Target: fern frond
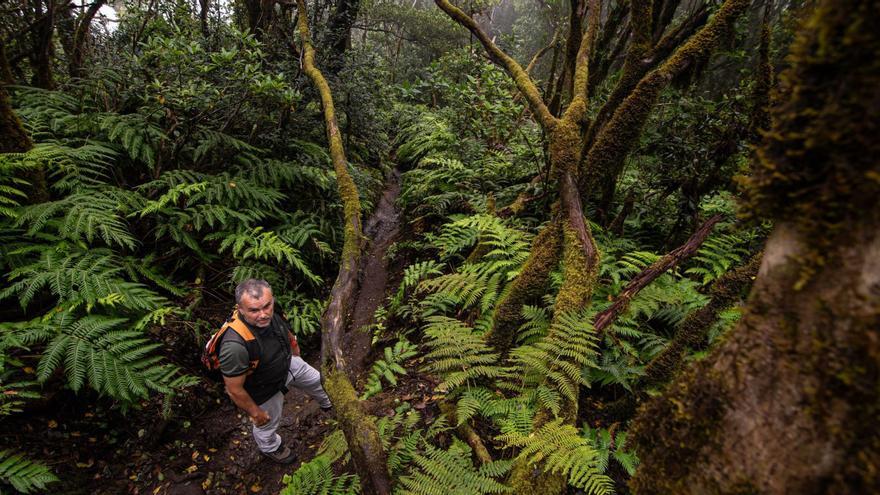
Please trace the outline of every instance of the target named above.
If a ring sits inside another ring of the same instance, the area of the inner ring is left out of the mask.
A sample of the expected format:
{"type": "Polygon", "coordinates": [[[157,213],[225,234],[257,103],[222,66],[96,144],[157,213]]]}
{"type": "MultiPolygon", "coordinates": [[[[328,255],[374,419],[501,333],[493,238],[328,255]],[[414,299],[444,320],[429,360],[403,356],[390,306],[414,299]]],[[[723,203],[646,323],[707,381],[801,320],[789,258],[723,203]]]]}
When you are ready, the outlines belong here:
{"type": "Polygon", "coordinates": [[[561,418],[547,423],[531,434],[509,433],[501,435],[495,438],[510,447],[521,447],[519,456],[531,464],[541,464],[545,469],[566,477],[570,485],[596,495],[613,493],[613,481],[600,472],[599,454],[587,439],[578,434],[577,429],[570,425],[564,424],[561,418]]]}
{"type": "Polygon", "coordinates": [[[400,365],[408,359],[418,354],[417,350],[412,344],[405,340],[400,340],[392,347],[386,347],[384,350],[384,358],[378,360],[374,363],[363,393],[360,399],[365,400],[378,393],[382,390],[382,378],[386,380],[392,385],[397,385],[397,380],[396,375],[404,375],[408,372],[400,365]]]}
{"type": "Polygon", "coordinates": [[[429,444],[426,445],[424,454],[416,455],[412,461],[419,469],[400,479],[401,494],[426,495],[473,494],[472,495],[509,493],[510,489],[492,477],[502,475],[506,472],[504,463],[495,464],[483,470],[475,469],[470,459],[470,452],[455,444],[448,450],[442,450],[429,444]]]}
{"type": "Polygon", "coordinates": [[[37,377],[42,382],[48,380],[59,366],[64,366],[70,388],[77,392],[85,383],[98,392],[126,402],[131,402],[148,396],[149,392],[169,393],[177,386],[191,384],[192,380],[180,380],[178,368],[161,362],[161,358],[153,353],[160,345],[152,342],[141,332],[124,328],[125,319],[94,315],[78,319],[72,314],[63,311],[44,324],[56,333],[48,344],[38,366],[37,377]]]}
{"type": "Polygon", "coordinates": [[[9,450],[1,450],[0,455],[0,481],[7,483],[19,492],[27,494],[46,489],[48,485],[59,480],[45,465],[29,460],[22,455],[9,450]]]}
{"type": "Polygon", "coordinates": [[[451,390],[466,383],[474,385],[480,379],[500,379],[510,376],[511,368],[498,365],[498,354],[494,352],[482,338],[461,322],[452,318],[436,316],[428,318],[428,322],[424,329],[425,334],[428,339],[427,344],[430,350],[425,357],[429,364],[424,368],[429,372],[441,374],[444,380],[437,388],[451,390]]]}
{"type": "Polygon", "coordinates": [[[522,373],[523,385],[545,385],[554,389],[541,392],[539,399],[553,411],[558,411],[560,403],[554,399],[564,398],[570,401],[577,401],[577,385],[584,383],[582,376],[582,368],[595,366],[594,359],[596,355],[597,339],[592,328],[591,313],[558,315],[550,326],[547,336],[532,344],[520,346],[511,351],[511,360],[522,373]]]}

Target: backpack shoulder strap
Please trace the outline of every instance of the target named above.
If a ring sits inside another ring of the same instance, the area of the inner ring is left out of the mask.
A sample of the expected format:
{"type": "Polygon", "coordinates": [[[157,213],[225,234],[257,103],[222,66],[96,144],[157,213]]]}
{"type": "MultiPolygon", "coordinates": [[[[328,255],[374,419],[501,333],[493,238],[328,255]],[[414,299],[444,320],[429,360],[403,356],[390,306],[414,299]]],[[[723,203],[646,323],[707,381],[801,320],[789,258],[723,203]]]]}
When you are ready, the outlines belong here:
{"type": "Polygon", "coordinates": [[[223,326],[234,331],[242,338],[249,355],[250,369],[254,370],[259,363],[260,357],[260,347],[259,342],[249,328],[241,318],[237,310],[235,310],[232,316],[223,326]]]}

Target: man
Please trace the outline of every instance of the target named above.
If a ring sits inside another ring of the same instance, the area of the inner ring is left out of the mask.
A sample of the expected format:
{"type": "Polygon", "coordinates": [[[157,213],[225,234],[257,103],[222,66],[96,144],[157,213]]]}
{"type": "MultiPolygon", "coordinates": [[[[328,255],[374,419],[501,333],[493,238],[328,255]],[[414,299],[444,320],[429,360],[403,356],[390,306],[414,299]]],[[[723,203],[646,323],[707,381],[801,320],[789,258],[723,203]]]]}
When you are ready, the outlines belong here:
{"type": "Polygon", "coordinates": [[[243,338],[234,331],[225,331],[219,349],[219,362],[227,393],[236,405],[248,414],[253,424],[253,436],[260,452],[273,461],[284,464],[295,463],[296,457],[289,447],[285,446],[277,432],[280,422],[283,403],[283,395],[290,384],[304,391],[317,400],[322,410],[329,411],[333,407],[321,384],[319,372],[301,358],[293,337],[289,334],[290,326],[280,315],[274,312],[274,299],[272,289],[265,280],[249,279],[240,283],[235,290],[236,305],[239,315],[259,343],[260,354],[258,363],[251,374],[249,355],[243,338]]]}

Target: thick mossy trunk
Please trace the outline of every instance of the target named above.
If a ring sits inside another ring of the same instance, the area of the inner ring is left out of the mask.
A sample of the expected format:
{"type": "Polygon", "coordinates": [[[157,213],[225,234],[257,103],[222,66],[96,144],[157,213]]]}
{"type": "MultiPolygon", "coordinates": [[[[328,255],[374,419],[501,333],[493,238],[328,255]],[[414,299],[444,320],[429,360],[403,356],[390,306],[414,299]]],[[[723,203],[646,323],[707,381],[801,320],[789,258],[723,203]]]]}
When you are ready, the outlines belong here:
{"type": "Polygon", "coordinates": [[[10,97],[4,86],[0,83],[0,153],[18,153],[28,151],[33,147],[33,143],[25,131],[20,120],[12,108],[10,97]]]}
{"type": "Polygon", "coordinates": [[[332,399],[338,423],[344,434],[357,472],[365,494],[391,494],[391,485],[387,470],[386,456],[375,423],[375,419],[364,411],[351,382],[344,372],[333,368],[324,368],[324,385],[328,394],[332,399]]]}
{"type": "Polygon", "coordinates": [[[640,412],[631,433],[642,463],[630,486],[639,494],[688,493],[741,494],[853,494],[880,493],[880,432],[876,425],[880,412],[880,145],[876,139],[880,118],[880,61],[880,35],[869,20],[880,16],[880,3],[826,0],[817,7],[792,48],[791,67],[780,79],[781,94],[748,184],[749,212],[778,222],[767,244],[759,272],[741,323],[710,356],[689,370],[640,412]]]}

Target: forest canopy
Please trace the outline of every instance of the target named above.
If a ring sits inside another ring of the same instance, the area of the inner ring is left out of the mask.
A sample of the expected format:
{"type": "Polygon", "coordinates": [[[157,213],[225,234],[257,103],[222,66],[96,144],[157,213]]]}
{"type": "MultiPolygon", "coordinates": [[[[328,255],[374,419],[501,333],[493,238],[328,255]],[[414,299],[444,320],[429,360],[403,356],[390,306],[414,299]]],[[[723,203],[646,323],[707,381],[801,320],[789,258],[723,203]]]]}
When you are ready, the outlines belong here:
{"type": "Polygon", "coordinates": [[[880,492],[880,263],[880,121],[879,2],[846,0],[412,0],[25,0],[0,2],[0,408],[0,493],[552,494],[859,494],[880,492]],[[283,467],[260,458],[247,431],[250,423],[199,361],[206,342],[233,310],[235,286],[246,279],[266,279],[308,362],[319,369],[334,411],[327,413],[297,391],[288,396],[280,433],[300,461],[283,467]]]}

